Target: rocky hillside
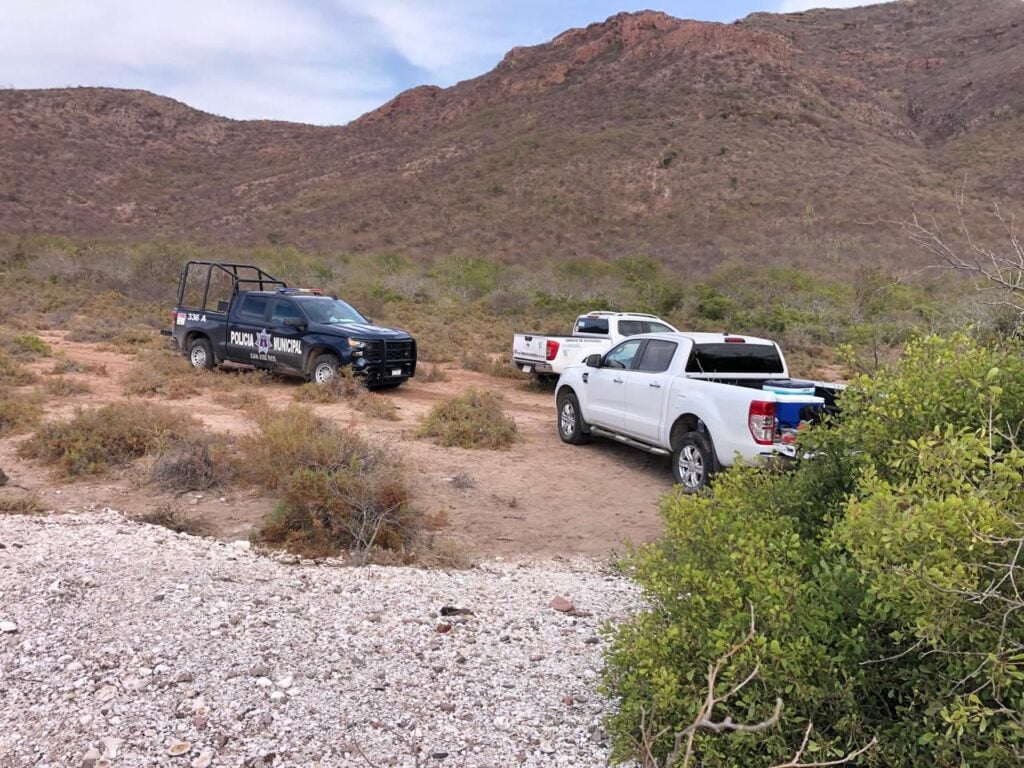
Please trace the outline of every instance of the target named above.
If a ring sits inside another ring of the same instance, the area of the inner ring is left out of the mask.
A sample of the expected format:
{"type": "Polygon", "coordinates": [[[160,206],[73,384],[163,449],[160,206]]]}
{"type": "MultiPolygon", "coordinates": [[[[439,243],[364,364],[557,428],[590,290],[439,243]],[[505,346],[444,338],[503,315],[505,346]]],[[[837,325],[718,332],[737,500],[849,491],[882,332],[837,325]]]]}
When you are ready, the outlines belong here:
{"type": "Polygon", "coordinates": [[[512,262],[647,252],[678,266],[697,270],[726,259],[841,267],[846,265],[922,258],[886,220],[907,216],[913,207],[948,212],[953,190],[964,183],[969,202],[1018,205],[1024,195],[1024,6],[1020,0],[906,0],[863,8],[784,15],[757,14],[730,25],[679,20],[659,13],[621,14],[537,46],[512,50],[493,71],[450,88],[416,87],[344,128],[225,120],[148,93],[105,89],[0,92],[0,232],[264,244],[268,242],[357,251],[395,250],[419,256],[455,252],[493,254],[512,262]]]}

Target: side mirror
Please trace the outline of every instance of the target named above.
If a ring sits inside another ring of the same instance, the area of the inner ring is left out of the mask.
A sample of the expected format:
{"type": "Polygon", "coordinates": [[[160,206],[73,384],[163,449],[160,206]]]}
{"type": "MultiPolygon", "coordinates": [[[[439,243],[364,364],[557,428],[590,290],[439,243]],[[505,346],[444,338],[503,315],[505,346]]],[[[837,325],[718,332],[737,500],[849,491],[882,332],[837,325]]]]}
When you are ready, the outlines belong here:
{"type": "Polygon", "coordinates": [[[599,354],[593,354],[585,357],[584,363],[587,367],[596,368],[602,368],[602,356],[599,354]]]}
{"type": "Polygon", "coordinates": [[[286,318],[284,321],[284,325],[298,329],[303,329],[306,325],[302,319],[298,318],[286,318]]]}

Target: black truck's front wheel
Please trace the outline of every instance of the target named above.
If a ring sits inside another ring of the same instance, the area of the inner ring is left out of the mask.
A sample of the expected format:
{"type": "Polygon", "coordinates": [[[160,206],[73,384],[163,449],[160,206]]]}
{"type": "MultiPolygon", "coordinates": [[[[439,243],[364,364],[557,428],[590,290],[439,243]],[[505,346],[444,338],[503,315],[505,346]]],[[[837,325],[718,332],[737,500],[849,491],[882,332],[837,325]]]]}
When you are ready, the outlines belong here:
{"type": "Polygon", "coordinates": [[[339,364],[338,358],[332,354],[321,354],[315,359],[311,368],[310,379],[317,384],[324,384],[334,379],[338,372],[339,364]]]}
{"type": "Polygon", "coordinates": [[[194,368],[210,370],[214,368],[216,362],[212,350],[210,343],[206,338],[200,337],[196,337],[189,343],[188,352],[188,357],[191,364],[194,368]]]}

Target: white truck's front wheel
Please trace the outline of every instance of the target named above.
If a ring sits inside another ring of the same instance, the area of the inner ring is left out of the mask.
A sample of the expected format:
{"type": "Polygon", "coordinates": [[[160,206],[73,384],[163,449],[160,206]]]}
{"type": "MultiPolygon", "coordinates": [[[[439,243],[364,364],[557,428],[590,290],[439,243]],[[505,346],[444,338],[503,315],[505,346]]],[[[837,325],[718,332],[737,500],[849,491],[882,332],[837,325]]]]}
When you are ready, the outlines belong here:
{"type": "Polygon", "coordinates": [[[586,424],[581,417],[579,402],[576,395],[571,392],[560,393],[557,400],[559,437],[563,442],[576,445],[585,443],[590,440],[590,435],[586,424]]]}
{"type": "Polygon", "coordinates": [[[674,477],[686,493],[695,493],[707,488],[714,470],[715,460],[709,440],[706,435],[696,432],[687,432],[680,436],[672,455],[674,477]]]}

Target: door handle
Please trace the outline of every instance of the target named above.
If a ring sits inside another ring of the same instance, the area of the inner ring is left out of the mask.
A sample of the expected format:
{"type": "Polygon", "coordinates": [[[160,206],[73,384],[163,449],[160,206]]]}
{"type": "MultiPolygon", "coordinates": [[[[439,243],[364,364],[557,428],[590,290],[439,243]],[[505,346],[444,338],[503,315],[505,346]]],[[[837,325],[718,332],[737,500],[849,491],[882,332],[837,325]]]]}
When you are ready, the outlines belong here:
{"type": "Polygon", "coordinates": [[[648,385],[653,388],[659,389],[663,386],[659,383],[657,382],[653,382],[648,385]]]}
{"type": "Polygon", "coordinates": [[[615,383],[623,383],[623,380],[617,377],[613,379],[614,384],[615,383]]]}

